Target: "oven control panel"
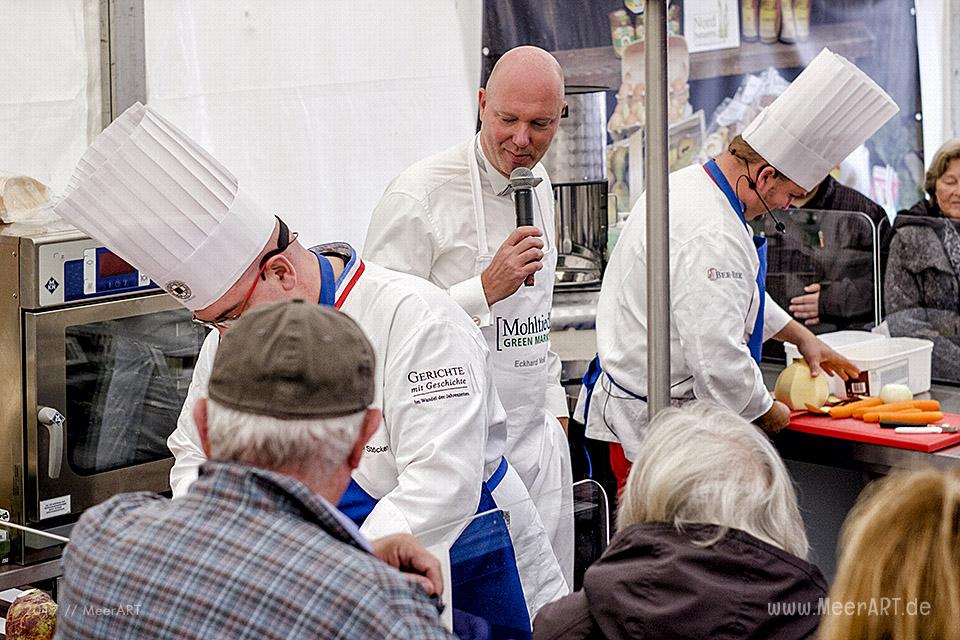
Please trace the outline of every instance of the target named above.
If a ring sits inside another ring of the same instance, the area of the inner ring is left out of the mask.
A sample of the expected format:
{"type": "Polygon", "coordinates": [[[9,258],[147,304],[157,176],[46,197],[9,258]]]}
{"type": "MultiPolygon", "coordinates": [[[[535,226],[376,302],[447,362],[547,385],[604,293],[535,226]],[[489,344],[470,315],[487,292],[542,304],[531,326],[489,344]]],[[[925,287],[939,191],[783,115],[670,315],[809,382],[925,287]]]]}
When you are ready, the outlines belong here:
{"type": "Polygon", "coordinates": [[[123,295],[157,288],[150,278],[104,247],[97,245],[94,240],[86,239],[45,244],[37,246],[37,272],[38,299],[41,307],[51,306],[103,297],[123,295]]]}

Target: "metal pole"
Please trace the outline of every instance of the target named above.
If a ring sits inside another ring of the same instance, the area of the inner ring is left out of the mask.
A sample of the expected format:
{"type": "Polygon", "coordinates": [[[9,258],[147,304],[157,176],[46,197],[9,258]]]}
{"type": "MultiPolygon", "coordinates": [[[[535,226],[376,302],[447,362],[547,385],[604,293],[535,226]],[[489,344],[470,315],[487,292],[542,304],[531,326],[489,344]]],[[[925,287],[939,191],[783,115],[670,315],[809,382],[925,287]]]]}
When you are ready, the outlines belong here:
{"type": "Polygon", "coordinates": [[[646,178],[647,318],[648,416],[652,417],[670,404],[670,309],[668,176],[667,113],[668,98],[666,0],[647,0],[645,4],[645,30],[646,118],[645,141],[646,146],[645,169],[646,178]]]}

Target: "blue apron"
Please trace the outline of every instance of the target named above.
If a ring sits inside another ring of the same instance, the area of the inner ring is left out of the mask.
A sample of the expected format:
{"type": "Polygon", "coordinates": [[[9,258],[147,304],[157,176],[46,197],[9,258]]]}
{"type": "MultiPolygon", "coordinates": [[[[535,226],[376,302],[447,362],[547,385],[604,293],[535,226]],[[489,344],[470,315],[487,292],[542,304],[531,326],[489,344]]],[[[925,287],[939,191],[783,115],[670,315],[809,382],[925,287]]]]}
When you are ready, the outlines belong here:
{"type": "MultiPolygon", "coordinates": [[[[753,240],[759,260],[759,267],[756,280],[759,293],[759,307],[754,326],[747,344],[753,359],[759,364],[761,357],[763,338],[763,326],[765,306],[765,283],[767,271],[767,242],[765,237],[753,236],[753,240]]],[[[744,225],[749,229],[743,214],[743,205],[726,178],[717,165],[715,160],[712,159],[704,165],[704,169],[725,195],[729,203],[744,225]]]]}
{"type": "MultiPolygon", "coordinates": [[[[753,359],[759,364],[761,357],[763,338],[763,326],[765,303],[765,283],[767,271],[767,243],[765,237],[752,236],[759,260],[759,266],[756,282],[759,293],[759,307],[754,326],[747,344],[753,359]]],[[[634,393],[617,383],[610,375],[603,372],[598,356],[596,354],[581,382],[587,391],[584,409],[584,422],[586,423],[593,391],[599,378],[604,374],[619,389],[635,399],[646,401],[646,397],[634,393]]],[[[747,226],[743,213],[743,206],[733,189],[713,159],[703,166],[707,173],[724,194],[743,224],[747,226]]]]}
{"type": "MultiPolygon", "coordinates": [[[[473,520],[461,533],[450,549],[450,558],[454,631],[463,639],[474,638],[527,640],[531,638],[531,625],[517,568],[516,556],[505,519],[492,495],[507,472],[508,464],[505,458],[501,458],[500,464],[490,478],[481,484],[481,494],[475,514],[491,511],[487,516],[473,520]]],[[[352,479],[336,507],[360,527],[379,501],[366,492],[357,482],[352,479]]],[[[314,250],[320,266],[321,278],[319,305],[334,305],[336,288],[339,283],[334,280],[332,267],[326,257],[314,250]]]]}
{"type": "MultiPolygon", "coordinates": [[[[450,561],[454,630],[460,638],[531,639],[531,626],[517,568],[516,559],[507,524],[492,495],[508,469],[506,458],[502,458],[499,466],[490,479],[483,483],[476,514],[492,511],[484,517],[473,520],[461,533],[450,549],[450,561]]],[[[352,479],[337,508],[360,526],[378,502],[352,479]]]]}

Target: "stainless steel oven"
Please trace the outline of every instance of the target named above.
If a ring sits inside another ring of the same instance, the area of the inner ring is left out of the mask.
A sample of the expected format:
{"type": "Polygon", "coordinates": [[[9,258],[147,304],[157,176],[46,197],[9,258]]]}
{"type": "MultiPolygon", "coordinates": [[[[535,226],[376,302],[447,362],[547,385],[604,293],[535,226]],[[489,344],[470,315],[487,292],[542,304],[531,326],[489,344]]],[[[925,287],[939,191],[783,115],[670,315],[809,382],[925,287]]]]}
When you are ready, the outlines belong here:
{"type": "MultiPolygon", "coordinates": [[[[4,381],[0,394],[0,516],[28,526],[65,533],[81,512],[117,493],[142,490],[160,492],[168,490],[168,472],[173,463],[165,439],[174,430],[205,332],[191,321],[189,313],[116,255],[61,222],[42,225],[0,227],[0,368],[4,381]]],[[[57,554],[60,550],[33,536],[0,535],[0,562],[30,562],[57,554]]]]}

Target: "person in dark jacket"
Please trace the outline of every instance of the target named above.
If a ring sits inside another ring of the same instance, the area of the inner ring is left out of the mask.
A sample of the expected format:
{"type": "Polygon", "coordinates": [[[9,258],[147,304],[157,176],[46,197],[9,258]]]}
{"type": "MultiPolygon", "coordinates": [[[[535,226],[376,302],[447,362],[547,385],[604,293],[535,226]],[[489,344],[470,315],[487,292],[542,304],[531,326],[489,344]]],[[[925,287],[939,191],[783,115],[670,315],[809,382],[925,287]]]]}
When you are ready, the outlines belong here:
{"type": "Polygon", "coordinates": [[[875,227],[878,235],[878,251],[882,268],[886,261],[891,233],[891,225],[883,208],[865,195],[828,175],[816,188],[794,202],[782,218],[789,228],[785,234],[776,233],[773,220],[764,220],[764,231],[770,244],[770,265],[768,269],[768,289],[773,297],[799,321],[809,326],[816,333],[846,329],[862,329],[874,323],[875,293],[873,252],[875,227]],[[830,212],[818,216],[817,211],[830,212]]]}
{"type": "Polygon", "coordinates": [[[662,411],[649,425],[621,499],[617,533],[600,559],[585,572],[583,589],[543,607],[534,620],[534,640],[654,638],[664,640],[685,638],[796,639],[811,637],[817,628],[819,600],[826,595],[827,584],[818,568],[805,560],[808,545],[793,486],[783,463],[770,441],[754,426],[728,410],[702,402],[662,411]]]}
{"type": "Polygon", "coordinates": [[[933,341],[932,376],[941,380],[960,381],[960,266],[960,139],[953,139],[944,144],[937,152],[927,172],[924,185],[925,197],[909,209],[899,212],[895,223],[885,281],[884,296],[887,319],[891,335],[927,338],[933,341]]]}

